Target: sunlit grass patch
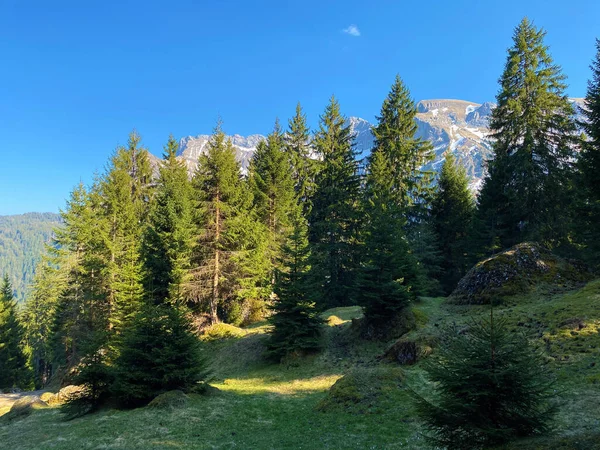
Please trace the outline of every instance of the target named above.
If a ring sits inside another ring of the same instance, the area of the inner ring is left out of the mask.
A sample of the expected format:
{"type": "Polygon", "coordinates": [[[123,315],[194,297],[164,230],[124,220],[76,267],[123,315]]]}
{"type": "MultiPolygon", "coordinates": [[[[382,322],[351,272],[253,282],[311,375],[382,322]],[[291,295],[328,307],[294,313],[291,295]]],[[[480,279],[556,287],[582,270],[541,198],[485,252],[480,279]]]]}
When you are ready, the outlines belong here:
{"type": "Polygon", "coordinates": [[[350,322],[353,319],[361,318],[363,315],[363,309],[359,306],[352,306],[348,307],[342,307],[332,308],[325,311],[320,315],[325,321],[331,316],[335,316],[341,321],[340,323],[350,322]]]}
{"type": "Polygon", "coordinates": [[[330,326],[336,326],[341,325],[348,322],[348,321],[343,320],[337,316],[335,315],[330,315],[326,320],[327,325],[330,326]]]}
{"type": "Polygon", "coordinates": [[[201,336],[201,340],[207,341],[229,339],[241,338],[248,333],[243,329],[230,324],[222,323],[217,323],[206,328],[201,336]]]}
{"type": "Polygon", "coordinates": [[[282,379],[279,377],[271,377],[267,376],[254,378],[238,378],[226,379],[221,383],[213,383],[213,385],[222,391],[246,395],[251,394],[270,393],[284,395],[294,395],[327,391],[342,375],[330,375],[316,376],[308,378],[291,379],[282,379]]]}

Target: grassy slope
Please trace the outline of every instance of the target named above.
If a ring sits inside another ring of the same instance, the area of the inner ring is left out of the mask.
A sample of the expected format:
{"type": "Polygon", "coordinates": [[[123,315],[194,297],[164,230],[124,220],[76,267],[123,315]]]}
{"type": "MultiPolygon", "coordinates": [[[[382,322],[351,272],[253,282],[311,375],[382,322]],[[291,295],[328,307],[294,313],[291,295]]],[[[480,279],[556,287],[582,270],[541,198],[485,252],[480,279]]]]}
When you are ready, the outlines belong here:
{"type": "MultiPolygon", "coordinates": [[[[321,354],[299,361],[292,360],[280,365],[269,364],[261,358],[266,327],[260,324],[246,329],[243,336],[222,340],[214,339],[206,343],[206,351],[211,363],[212,383],[221,393],[208,396],[193,396],[188,408],[169,412],[143,409],[128,411],[108,410],[70,422],[64,422],[56,409],[37,411],[30,417],[8,425],[0,424],[0,442],[14,450],[27,449],[120,448],[124,449],[213,448],[218,449],[241,448],[315,448],[426,448],[419,434],[419,423],[411,414],[410,397],[405,392],[381,401],[385,408],[340,409],[334,412],[318,412],[315,408],[331,385],[345,373],[358,367],[388,367],[377,359],[388,344],[365,342],[356,339],[350,329],[349,320],[360,315],[359,308],[339,308],[327,312],[326,317],[336,315],[340,320],[332,320],[325,333],[326,349],[321,354]]],[[[496,315],[505,315],[514,329],[523,331],[548,352],[548,363],[556,370],[561,396],[561,407],[553,436],[518,442],[513,448],[534,449],[590,449],[600,440],[600,279],[576,291],[553,295],[532,293],[496,310],[496,315]]],[[[414,337],[434,335],[443,323],[453,322],[462,323],[488,312],[485,307],[448,306],[440,299],[424,299],[414,307],[422,325],[412,333],[414,337]]],[[[427,391],[427,384],[418,365],[406,369],[407,382],[417,390],[427,391]]]]}

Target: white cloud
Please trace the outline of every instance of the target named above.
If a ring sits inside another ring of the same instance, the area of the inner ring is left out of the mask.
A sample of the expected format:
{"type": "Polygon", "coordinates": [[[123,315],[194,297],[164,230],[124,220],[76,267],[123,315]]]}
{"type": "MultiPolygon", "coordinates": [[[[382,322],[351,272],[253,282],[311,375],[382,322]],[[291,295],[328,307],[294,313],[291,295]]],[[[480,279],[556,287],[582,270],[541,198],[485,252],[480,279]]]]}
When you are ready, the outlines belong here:
{"type": "Polygon", "coordinates": [[[347,34],[355,37],[359,37],[361,35],[360,31],[356,25],[352,24],[351,25],[344,29],[342,31],[347,34]]]}

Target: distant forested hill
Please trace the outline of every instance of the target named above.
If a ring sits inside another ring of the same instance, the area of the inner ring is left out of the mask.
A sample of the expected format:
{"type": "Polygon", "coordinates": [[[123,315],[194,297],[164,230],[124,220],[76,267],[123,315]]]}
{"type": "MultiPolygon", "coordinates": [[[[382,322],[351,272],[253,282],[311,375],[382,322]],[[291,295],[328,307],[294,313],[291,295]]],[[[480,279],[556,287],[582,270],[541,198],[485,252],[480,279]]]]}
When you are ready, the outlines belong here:
{"type": "Polygon", "coordinates": [[[61,223],[59,215],[54,213],[29,213],[20,215],[0,216],[0,277],[7,273],[13,285],[18,301],[23,301],[28,285],[33,278],[35,268],[43,253],[45,243],[49,242],[52,236],[52,230],[61,223]]]}

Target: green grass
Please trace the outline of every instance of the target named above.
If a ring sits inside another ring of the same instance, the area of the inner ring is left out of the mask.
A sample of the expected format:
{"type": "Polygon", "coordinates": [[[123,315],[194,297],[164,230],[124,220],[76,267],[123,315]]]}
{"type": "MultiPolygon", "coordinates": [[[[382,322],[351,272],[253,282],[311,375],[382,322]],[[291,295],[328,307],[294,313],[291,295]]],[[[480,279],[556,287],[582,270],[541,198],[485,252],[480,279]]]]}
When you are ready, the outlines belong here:
{"type": "MultiPolygon", "coordinates": [[[[67,422],[56,408],[36,411],[29,417],[9,424],[0,423],[0,445],[13,449],[283,449],[292,448],[315,449],[364,449],[427,448],[420,434],[420,423],[414,415],[411,398],[404,389],[405,385],[419,391],[428,390],[429,384],[418,364],[401,369],[378,359],[392,342],[371,342],[360,340],[351,326],[351,320],[361,316],[360,307],[349,307],[325,311],[323,318],[337,317],[324,326],[323,351],[316,355],[279,364],[271,364],[262,357],[267,323],[256,324],[224,339],[213,338],[203,341],[204,353],[209,364],[210,384],[219,390],[208,395],[191,395],[186,406],[169,410],[138,409],[129,411],[107,410],[67,422]],[[318,408],[330,399],[329,390],[344,375],[350,376],[338,384],[342,401],[334,408],[318,408]]],[[[547,354],[547,363],[557,375],[557,389],[560,393],[560,410],[552,435],[513,443],[510,449],[590,449],[600,440],[600,280],[596,280],[577,290],[553,295],[534,291],[495,308],[495,315],[506,317],[514,332],[523,332],[547,354]]],[[[430,339],[447,323],[465,324],[490,313],[486,306],[459,306],[446,304],[442,298],[424,298],[412,306],[419,326],[407,338],[430,339]]]]}

